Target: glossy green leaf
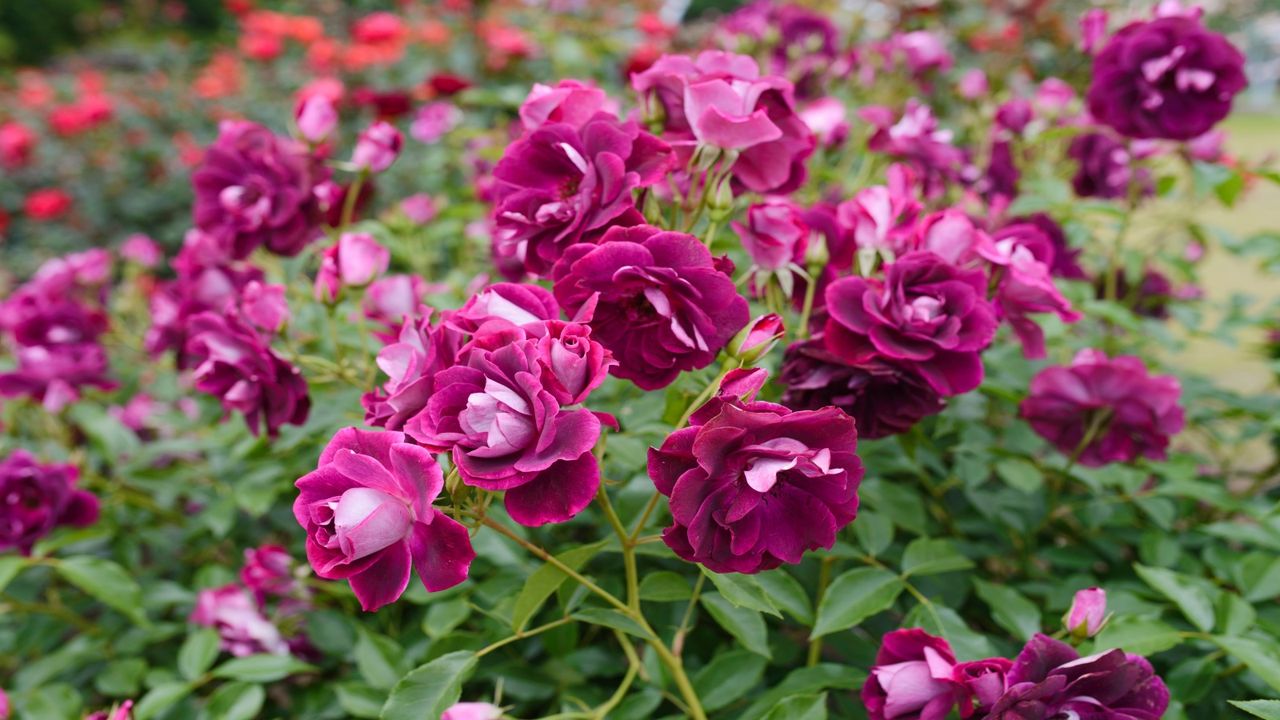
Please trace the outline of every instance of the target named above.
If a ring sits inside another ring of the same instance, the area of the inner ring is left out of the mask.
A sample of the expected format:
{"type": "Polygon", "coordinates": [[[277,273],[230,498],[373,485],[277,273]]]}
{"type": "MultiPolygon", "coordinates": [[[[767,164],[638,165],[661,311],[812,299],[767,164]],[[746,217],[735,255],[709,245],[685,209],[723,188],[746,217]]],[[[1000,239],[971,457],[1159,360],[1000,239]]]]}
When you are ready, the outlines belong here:
{"type": "Polygon", "coordinates": [[[460,698],[462,685],[474,668],[477,660],[475,654],[469,651],[457,651],[439,657],[413,670],[396,683],[383,707],[381,715],[382,720],[419,720],[438,717],[460,698]]]}
{"type": "Polygon", "coordinates": [[[816,638],[856,626],[866,619],[890,607],[905,587],[902,580],[891,572],[877,568],[858,568],[844,573],[837,577],[827,589],[819,606],[811,637],[816,638]]]}
{"type": "Polygon", "coordinates": [[[701,601],[711,617],[725,630],[738,640],[744,648],[769,659],[771,653],[768,644],[768,630],[762,614],[757,611],[732,604],[719,593],[712,592],[701,595],[701,601]]]}

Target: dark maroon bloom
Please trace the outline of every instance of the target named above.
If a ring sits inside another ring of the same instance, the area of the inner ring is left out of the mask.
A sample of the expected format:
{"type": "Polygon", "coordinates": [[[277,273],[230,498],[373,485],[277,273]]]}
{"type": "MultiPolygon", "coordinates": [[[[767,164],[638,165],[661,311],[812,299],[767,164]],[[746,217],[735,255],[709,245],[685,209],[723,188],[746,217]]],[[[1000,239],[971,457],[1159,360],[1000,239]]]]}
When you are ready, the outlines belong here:
{"type": "Polygon", "coordinates": [[[861,364],[881,356],[913,366],[938,393],[949,396],[969,391],[980,385],[983,375],[980,353],[992,340],[997,326],[995,310],[986,299],[987,278],[981,270],[962,270],[930,252],[909,252],[887,267],[884,279],[855,277],[841,278],[826,289],[826,309],[829,315],[825,331],[827,348],[847,364],[861,364]]]}
{"type": "Polygon", "coordinates": [[[0,374],[0,397],[28,397],[42,404],[49,412],[57,412],[70,403],[79,399],[79,388],[94,387],[105,390],[116,388],[116,383],[108,378],[109,365],[105,351],[100,344],[91,342],[57,345],[20,347],[16,350],[17,368],[13,371],[0,374]]]}
{"type": "Polygon", "coordinates": [[[720,269],[706,247],[691,235],[661,231],[648,225],[631,228],[614,228],[607,232],[599,246],[575,246],[564,258],[554,288],[556,300],[573,316],[594,301],[596,305],[591,325],[594,338],[611,351],[620,364],[610,370],[615,375],[633,381],[644,390],[655,390],[669,385],[682,371],[703,368],[712,363],[720,349],[750,320],[748,304],[737,292],[731,277],[720,269]]]}
{"type": "Polygon", "coordinates": [[[883,357],[875,357],[856,364],[847,364],[826,349],[822,339],[793,344],[786,350],[781,371],[781,380],[787,387],[780,401],[789,408],[814,410],[829,406],[838,407],[854,418],[860,437],[874,439],[905,432],[925,417],[942,412],[946,402],[915,369],[911,363],[895,362],[883,357]]]}
{"type": "Polygon", "coordinates": [[[327,178],[327,169],[302,145],[289,138],[277,136],[262,126],[242,120],[222,123],[218,139],[206,152],[203,164],[192,175],[195,200],[193,215],[196,226],[213,235],[230,250],[232,257],[242,260],[261,244],[279,255],[294,256],[318,236],[322,212],[314,187],[327,178]]]}
{"type": "Polygon", "coordinates": [[[1095,132],[1077,136],[1068,148],[1068,156],[1077,162],[1077,170],[1072,180],[1074,191],[1079,197],[1095,197],[1111,199],[1127,199],[1134,195],[1149,195],[1153,190],[1149,170],[1135,165],[1133,156],[1123,143],[1106,133],[1095,132]]]}
{"type": "Polygon", "coordinates": [[[191,360],[196,388],[219,398],[226,410],[242,413],[251,431],[256,435],[264,426],[269,437],[275,437],[283,424],[301,425],[306,420],[310,405],[307,384],[300,371],[275,353],[258,333],[233,313],[203,312],[191,318],[184,350],[191,360]]]}
{"type": "Polygon", "coordinates": [[[1010,660],[999,657],[985,659],[956,664],[952,670],[952,680],[963,687],[963,696],[960,702],[961,717],[966,718],[976,711],[979,718],[983,717],[1001,698],[1007,687],[1007,675],[1012,665],[1010,660]]]}
{"type": "Polygon", "coordinates": [[[511,259],[521,262],[528,273],[546,275],[569,246],[595,238],[612,224],[634,225],[639,222],[632,191],[652,184],[664,176],[672,157],[670,147],[631,121],[622,122],[605,113],[599,113],[580,127],[560,122],[548,122],[511,145],[493,172],[498,183],[495,219],[494,255],[500,260],[511,259]]]}
{"type": "Polygon", "coordinates": [[[787,563],[799,563],[806,551],[833,547],[837,532],[855,519],[858,506],[857,490],[863,475],[863,466],[855,453],[857,437],[853,419],[836,408],[795,412],[779,405],[749,399],[753,385],[743,378],[748,400],[739,399],[738,388],[726,387],[710,406],[694,414],[691,426],[672,433],[659,449],[649,451],[649,474],[659,492],[669,498],[674,524],[664,532],[664,540],[678,556],[717,572],[757,573],[787,563]]]}
{"type": "Polygon", "coordinates": [[[1114,649],[1083,658],[1071,646],[1038,633],[1027,644],[1015,660],[1007,676],[1008,688],[986,716],[989,720],[1025,720],[1029,718],[1074,718],[1106,720],[1159,720],[1167,709],[1170,697],[1167,687],[1145,658],[1114,649]]]}
{"type": "Polygon", "coordinates": [[[1141,456],[1163,460],[1171,437],[1179,432],[1184,424],[1184,414],[1179,402],[1180,384],[1174,376],[1150,376],[1141,359],[1131,356],[1107,357],[1102,351],[1087,349],[1081,351],[1069,366],[1052,366],[1044,369],[1032,379],[1028,396],[1021,405],[1021,414],[1038,434],[1045,438],[1063,453],[1076,458],[1083,465],[1095,467],[1114,462],[1129,462],[1141,456]]]}
{"type": "MultiPolygon", "coordinates": [[[[477,349],[468,354],[464,363],[447,368],[434,376],[434,389],[423,410],[405,424],[406,433],[434,452],[449,452],[465,483],[488,490],[505,490],[505,506],[514,521],[533,526],[568,520],[586,507],[596,495],[600,479],[598,465],[591,451],[600,435],[600,420],[588,409],[565,410],[544,383],[550,384],[549,369],[541,363],[538,339],[528,338],[487,350],[477,349]]],[[[559,380],[552,387],[564,388],[559,380]]]]}
{"type": "Polygon", "coordinates": [[[58,525],[86,526],[96,522],[99,512],[99,501],[92,493],[74,488],[79,474],[75,466],[68,464],[41,464],[28,451],[18,449],[0,462],[0,549],[16,548],[21,553],[28,554],[35,543],[58,525]]]}
{"type": "MultiPolygon", "coordinates": [[[[1128,305],[1133,312],[1139,316],[1162,320],[1169,318],[1169,303],[1177,296],[1177,292],[1168,277],[1158,271],[1146,269],[1136,286],[1131,281],[1127,273],[1119,271],[1116,281],[1116,299],[1128,305]]],[[[1098,297],[1105,297],[1106,289],[1105,274],[1096,279],[1094,284],[1098,297]]]]}
{"type": "Polygon", "coordinates": [[[933,636],[920,629],[912,628],[896,630],[885,635],[868,678],[861,689],[861,698],[871,720],[943,720],[965,696],[964,686],[954,680],[956,661],[953,651],[945,639],[933,636]]]}
{"type": "Polygon", "coordinates": [[[1166,16],[1147,22],[1133,22],[1115,33],[1095,60],[1093,76],[1087,97],[1089,112],[1100,121],[1129,137],[1189,140],[1206,132],[1230,113],[1233,97],[1247,86],[1243,69],[1244,56],[1224,37],[1203,27],[1198,18],[1183,16],[1166,16]]]}
{"type": "Polygon", "coordinates": [[[352,93],[352,101],[358,106],[372,108],[377,117],[381,119],[394,119],[408,114],[413,109],[413,99],[408,92],[397,90],[382,91],[366,87],[355,89],[352,93]]]}
{"type": "Polygon", "coordinates": [[[1032,106],[1028,100],[1017,98],[1001,104],[995,113],[995,121],[1002,128],[1019,135],[1034,117],[1032,106]]]}
{"type": "Polygon", "coordinates": [[[1007,201],[1018,196],[1019,188],[1020,172],[1013,155],[1011,142],[1007,140],[997,140],[992,143],[990,157],[985,176],[985,197],[993,199],[1001,196],[1007,201]]]}

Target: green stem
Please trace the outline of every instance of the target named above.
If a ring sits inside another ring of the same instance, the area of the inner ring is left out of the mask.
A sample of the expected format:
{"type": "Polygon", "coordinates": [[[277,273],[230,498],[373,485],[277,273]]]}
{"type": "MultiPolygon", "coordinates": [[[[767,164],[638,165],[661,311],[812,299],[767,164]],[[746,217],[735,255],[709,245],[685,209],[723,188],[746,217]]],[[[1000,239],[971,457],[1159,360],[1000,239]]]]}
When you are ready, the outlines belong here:
{"type": "Polygon", "coordinates": [[[635,539],[631,537],[613,508],[603,481],[598,488],[597,499],[609,523],[618,537],[623,555],[627,594],[627,604],[635,612],[640,612],[640,603],[637,564],[635,550],[635,539]]]}
{"type": "Polygon", "coordinates": [[[534,628],[529,630],[519,631],[511,636],[495,642],[476,652],[476,656],[481,657],[494,651],[504,646],[519,640],[535,636],[544,632],[575,621],[572,617],[564,617],[559,619],[534,628]]]}
{"type": "MultiPolygon", "coordinates": [[[[832,567],[836,558],[832,556],[824,556],[821,561],[818,585],[815,595],[814,608],[820,607],[831,578],[832,567]]],[[[817,665],[821,657],[822,645],[822,636],[810,640],[806,666],[811,667],[817,665]]]]}
{"type": "Polygon", "coordinates": [[[806,281],[806,287],[801,314],[799,322],[799,326],[796,331],[796,337],[801,340],[809,338],[809,325],[816,292],[817,282],[815,275],[812,271],[806,281]]]}
{"type": "Polygon", "coordinates": [[[359,194],[367,178],[369,173],[368,169],[361,169],[353,182],[349,185],[345,196],[342,210],[337,230],[338,234],[345,230],[350,224],[353,217],[359,194]]]}
{"type": "Polygon", "coordinates": [[[673,652],[678,656],[682,654],[684,640],[701,592],[705,583],[706,575],[700,572],[689,601],[676,632],[673,636],[672,645],[673,652]]]}

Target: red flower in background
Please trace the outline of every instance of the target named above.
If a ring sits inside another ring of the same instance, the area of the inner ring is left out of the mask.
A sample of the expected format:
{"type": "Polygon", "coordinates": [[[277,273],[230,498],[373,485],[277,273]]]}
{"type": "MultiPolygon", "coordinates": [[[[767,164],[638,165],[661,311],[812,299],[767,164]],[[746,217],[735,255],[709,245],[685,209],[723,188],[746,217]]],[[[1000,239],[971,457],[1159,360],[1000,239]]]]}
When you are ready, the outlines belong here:
{"type": "Polygon", "coordinates": [[[11,169],[26,166],[31,161],[31,154],[36,144],[38,139],[34,132],[22,123],[15,121],[0,124],[0,165],[7,169],[11,169]]]}
{"type": "Polygon", "coordinates": [[[72,199],[70,195],[61,189],[53,188],[32,191],[24,200],[24,210],[25,214],[35,220],[43,221],[55,219],[65,214],[71,209],[72,199]]]}

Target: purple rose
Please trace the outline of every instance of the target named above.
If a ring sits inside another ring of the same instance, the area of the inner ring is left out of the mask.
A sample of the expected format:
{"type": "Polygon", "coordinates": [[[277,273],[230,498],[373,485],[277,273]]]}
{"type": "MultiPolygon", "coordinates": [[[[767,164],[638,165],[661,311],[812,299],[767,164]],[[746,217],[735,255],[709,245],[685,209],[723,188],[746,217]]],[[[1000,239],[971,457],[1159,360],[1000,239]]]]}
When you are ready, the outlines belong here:
{"type": "Polygon", "coordinates": [[[264,284],[256,280],[250,280],[243,288],[240,299],[240,304],[245,316],[253,325],[268,333],[277,333],[289,319],[290,313],[286,298],[286,286],[278,284],[264,284]]]}
{"type": "Polygon", "coordinates": [[[283,424],[301,425],[307,418],[310,406],[307,384],[300,371],[275,353],[258,333],[232,313],[203,312],[190,319],[184,351],[191,361],[196,389],[219,398],[225,410],[242,413],[250,430],[257,436],[264,426],[269,437],[275,437],[283,424]]]}
{"type": "Polygon", "coordinates": [[[1063,229],[1053,218],[1044,213],[1036,213],[1028,216],[1010,219],[1009,225],[993,234],[993,238],[1000,238],[1007,228],[1027,224],[1034,225],[1043,235],[1047,242],[1047,246],[1036,240],[1025,241],[1031,234],[1024,228],[1019,228],[1017,232],[1025,238],[1024,242],[1042,262],[1049,264],[1053,275],[1065,279],[1080,280],[1088,277],[1079,264],[1080,249],[1071,247],[1063,229]]]}
{"type": "Polygon", "coordinates": [[[641,220],[631,191],[655,183],[665,175],[672,157],[670,147],[631,121],[622,121],[602,112],[579,127],[564,123],[546,123],[511,145],[493,171],[498,184],[495,214],[494,256],[523,264],[527,273],[546,275],[568,247],[592,239],[612,224],[635,224],[641,220]]]}
{"type": "Polygon", "coordinates": [[[323,94],[313,94],[300,102],[295,109],[295,122],[300,135],[310,143],[319,143],[329,136],[337,126],[339,119],[338,113],[331,100],[323,94]]]}
{"type": "Polygon", "coordinates": [[[788,201],[777,199],[771,199],[751,206],[747,212],[746,223],[733,222],[732,226],[738,233],[744,248],[757,268],[767,271],[778,271],[803,264],[810,231],[801,218],[800,209],[788,201]]]}
{"type": "Polygon", "coordinates": [[[81,388],[90,387],[107,390],[117,387],[117,383],[107,377],[109,369],[105,350],[96,342],[57,345],[20,347],[15,351],[17,366],[15,370],[0,374],[0,397],[28,397],[44,406],[47,411],[56,413],[69,404],[79,399],[81,388]]]}
{"type": "Polygon", "coordinates": [[[268,654],[289,655],[289,646],[277,627],[263,615],[255,601],[245,589],[238,584],[232,584],[198,592],[196,604],[189,618],[193,624],[216,629],[221,639],[221,648],[237,657],[264,653],[268,654]]]}
{"type": "Polygon", "coordinates": [[[1006,658],[995,657],[985,659],[960,663],[952,668],[952,680],[963,688],[960,703],[961,717],[967,717],[976,710],[978,718],[983,718],[1003,695],[1007,687],[1007,675],[1013,663],[1006,658]]]}
{"type": "Polygon", "coordinates": [[[417,111],[410,127],[410,133],[414,139],[428,145],[436,143],[461,123],[463,119],[463,113],[453,102],[442,100],[424,104],[417,111]]]}
{"type": "Polygon", "coordinates": [[[464,482],[489,491],[505,490],[505,507],[515,521],[530,526],[566,521],[580,512],[594,499],[600,480],[598,465],[592,451],[600,435],[600,420],[588,409],[565,410],[546,384],[561,390],[566,382],[544,365],[538,339],[530,338],[501,344],[497,349],[471,350],[463,363],[444,369],[433,378],[434,389],[423,410],[405,424],[406,433],[435,452],[450,452],[464,482]]]}
{"type": "Polygon", "coordinates": [[[444,487],[443,473],[427,449],[408,443],[401,432],[370,432],[347,428],[339,431],[322,452],[317,469],[295,482],[300,492],[293,506],[294,516],[307,533],[306,549],[309,562],[320,578],[347,579],[365,611],[373,611],[400,598],[415,569],[427,590],[434,592],[453,587],[466,579],[474,553],[467,528],[432,505],[444,487]]]}
{"type": "Polygon", "coordinates": [[[994,266],[998,279],[994,300],[1003,319],[1009,322],[1023,347],[1024,355],[1029,358],[1045,358],[1044,332],[1029,315],[1039,313],[1054,313],[1065,323],[1074,323],[1082,317],[1061,294],[1054,283],[1049,265],[1041,260],[1047,248],[1052,253],[1049,242],[1035,226],[1025,224],[1007,226],[994,238],[983,237],[976,251],[994,266]]]}
{"type": "Polygon", "coordinates": [[[952,131],[938,128],[937,119],[928,105],[913,99],[907,101],[900,117],[896,118],[889,108],[874,106],[864,107],[858,114],[876,129],[868,141],[868,149],[874,152],[883,153],[908,164],[920,177],[927,196],[931,198],[939,197],[949,185],[959,180],[967,159],[964,152],[952,144],[952,131]]]}
{"type": "Polygon", "coordinates": [[[688,160],[698,144],[739,152],[731,170],[736,186],[760,193],[786,194],[802,185],[806,172],[805,163],[817,145],[812,133],[795,112],[793,84],[778,76],[761,76],[758,64],[750,56],[707,50],[694,59],[684,55],[665,55],[645,71],[631,75],[632,87],[645,98],[648,115],[662,119],[665,138],[688,160]]]}
{"type": "Polygon", "coordinates": [[[667,387],[682,371],[702,368],[712,363],[720,350],[749,320],[748,303],[737,292],[732,278],[718,268],[707,247],[690,235],[641,226],[611,229],[598,246],[577,246],[565,257],[554,287],[556,300],[573,316],[590,303],[596,302],[592,325],[593,337],[611,351],[620,364],[610,371],[648,391],[667,387]]]}
{"type": "Polygon", "coordinates": [[[1168,689],[1145,658],[1114,649],[1083,658],[1071,646],[1038,633],[1027,644],[1015,660],[1007,676],[1008,688],[986,716],[989,720],[1016,720],[1057,717],[1104,718],[1111,720],[1159,720],[1167,708],[1170,698],[1168,689]]]}
{"type": "Polygon", "coordinates": [[[319,235],[322,212],[314,188],[328,177],[328,171],[306,148],[291,139],[277,136],[264,127],[245,121],[228,121],[221,125],[218,139],[206,152],[203,164],[191,175],[195,198],[193,214],[196,226],[211,234],[227,247],[234,258],[243,260],[260,244],[279,255],[294,256],[319,235]]]}
{"type": "Polygon", "coordinates": [[[1035,431],[1066,455],[1076,457],[1082,465],[1096,467],[1115,462],[1130,462],[1139,456],[1163,460],[1171,436],[1177,434],[1184,426],[1184,413],[1179,403],[1180,383],[1173,376],[1150,376],[1140,358],[1132,356],[1108,357],[1100,350],[1081,350],[1070,366],[1052,366],[1044,369],[1031,380],[1028,397],[1021,403],[1021,414],[1035,431]]]}
{"type": "Polygon", "coordinates": [[[918,628],[896,630],[885,635],[870,673],[861,690],[861,698],[871,720],[944,720],[963,697],[963,686],[953,681],[956,659],[946,639],[933,636],[918,628]]]}
{"type": "Polygon", "coordinates": [[[554,87],[538,83],[533,85],[518,111],[524,131],[530,132],[548,123],[565,123],[578,129],[600,112],[616,114],[616,103],[612,102],[603,90],[592,85],[571,79],[562,79],[554,87]]]}
{"type": "Polygon", "coordinates": [[[314,286],[316,299],[326,302],[335,302],[342,287],[365,287],[386,270],[390,261],[390,252],[367,233],[342,233],[337,243],[325,250],[321,257],[321,264],[314,286]]]}
{"type": "Polygon", "coordinates": [[[1077,170],[1072,180],[1073,189],[1078,197],[1096,197],[1108,199],[1128,199],[1133,192],[1142,195],[1150,195],[1154,190],[1148,169],[1135,165],[1132,153],[1118,140],[1106,133],[1093,132],[1080,135],[1073,139],[1068,149],[1068,156],[1077,162],[1077,170]]]}
{"type": "Polygon", "coordinates": [[[240,579],[244,586],[252,591],[260,604],[269,596],[282,596],[291,594],[299,585],[293,575],[294,565],[293,559],[285,548],[275,545],[264,545],[259,547],[246,549],[244,553],[245,561],[240,573],[240,579]]]}
{"type": "Polygon", "coordinates": [[[1205,28],[1196,17],[1166,16],[1147,22],[1133,22],[1115,33],[1095,59],[1092,80],[1087,97],[1089,111],[1098,120],[1128,137],[1189,140],[1209,130],[1229,114],[1234,96],[1247,86],[1243,69],[1244,57],[1226,38],[1205,28]]]}
{"type": "Polygon", "coordinates": [[[90,493],[75,487],[78,476],[78,468],[69,464],[41,464],[29,452],[20,449],[14,451],[0,462],[0,541],[0,549],[16,548],[21,553],[28,554],[35,543],[60,524],[81,527],[93,524],[99,516],[99,500],[90,493]]]}
{"type": "Polygon", "coordinates": [[[377,121],[359,134],[352,155],[352,164],[363,171],[378,173],[387,170],[397,158],[403,145],[403,138],[399,130],[386,121],[377,121]]]}
{"type": "Polygon", "coordinates": [[[389,336],[381,330],[377,330],[373,333],[386,342],[395,337],[398,330],[407,318],[411,317],[417,310],[424,297],[432,289],[422,276],[405,274],[391,274],[374,281],[367,288],[362,299],[361,310],[365,317],[392,331],[389,336]]]}
{"type": "Polygon", "coordinates": [[[537,339],[538,362],[543,371],[542,375],[544,388],[563,406],[584,403],[590,392],[604,382],[610,369],[617,365],[610,352],[591,338],[591,327],[585,324],[554,320],[546,322],[546,334],[537,339]]]}
{"type": "Polygon", "coordinates": [[[663,532],[664,542],[682,559],[702,564],[714,572],[757,573],[787,563],[799,563],[806,551],[833,547],[837,533],[855,519],[858,507],[857,491],[864,470],[855,452],[857,437],[854,420],[836,408],[794,412],[773,403],[739,399],[732,389],[693,415],[690,426],[672,433],[659,448],[649,451],[649,474],[659,492],[668,497],[674,524],[663,532]]]}
{"type": "Polygon", "coordinates": [[[1076,592],[1071,605],[1063,620],[1066,630],[1072,635],[1082,639],[1092,637],[1101,631],[1107,617],[1106,613],[1107,603],[1105,590],[1097,587],[1090,587],[1076,592]]]}
{"type": "Polygon", "coordinates": [[[984,374],[980,354],[992,340],[997,326],[994,308],[985,300],[987,279],[982,270],[965,270],[949,264],[930,252],[911,252],[886,267],[884,278],[848,277],[833,282],[826,290],[826,309],[829,314],[825,334],[827,348],[848,364],[860,364],[880,356],[912,365],[938,393],[949,396],[970,391],[979,385],[984,374]]]}
{"type": "Polygon", "coordinates": [[[911,363],[898,363],[878,356],[856,364],[846,364],[836,355],[828,351],[820,338],[791,345],[784,356],[780,379],[787,386],[780,402],[793,410],[809,409],[814,410],[829,406],[838,407],[854,418],[860,437],[874,439],[905,432],[925,417],[942,412],[946,402],[911,363]]]}

